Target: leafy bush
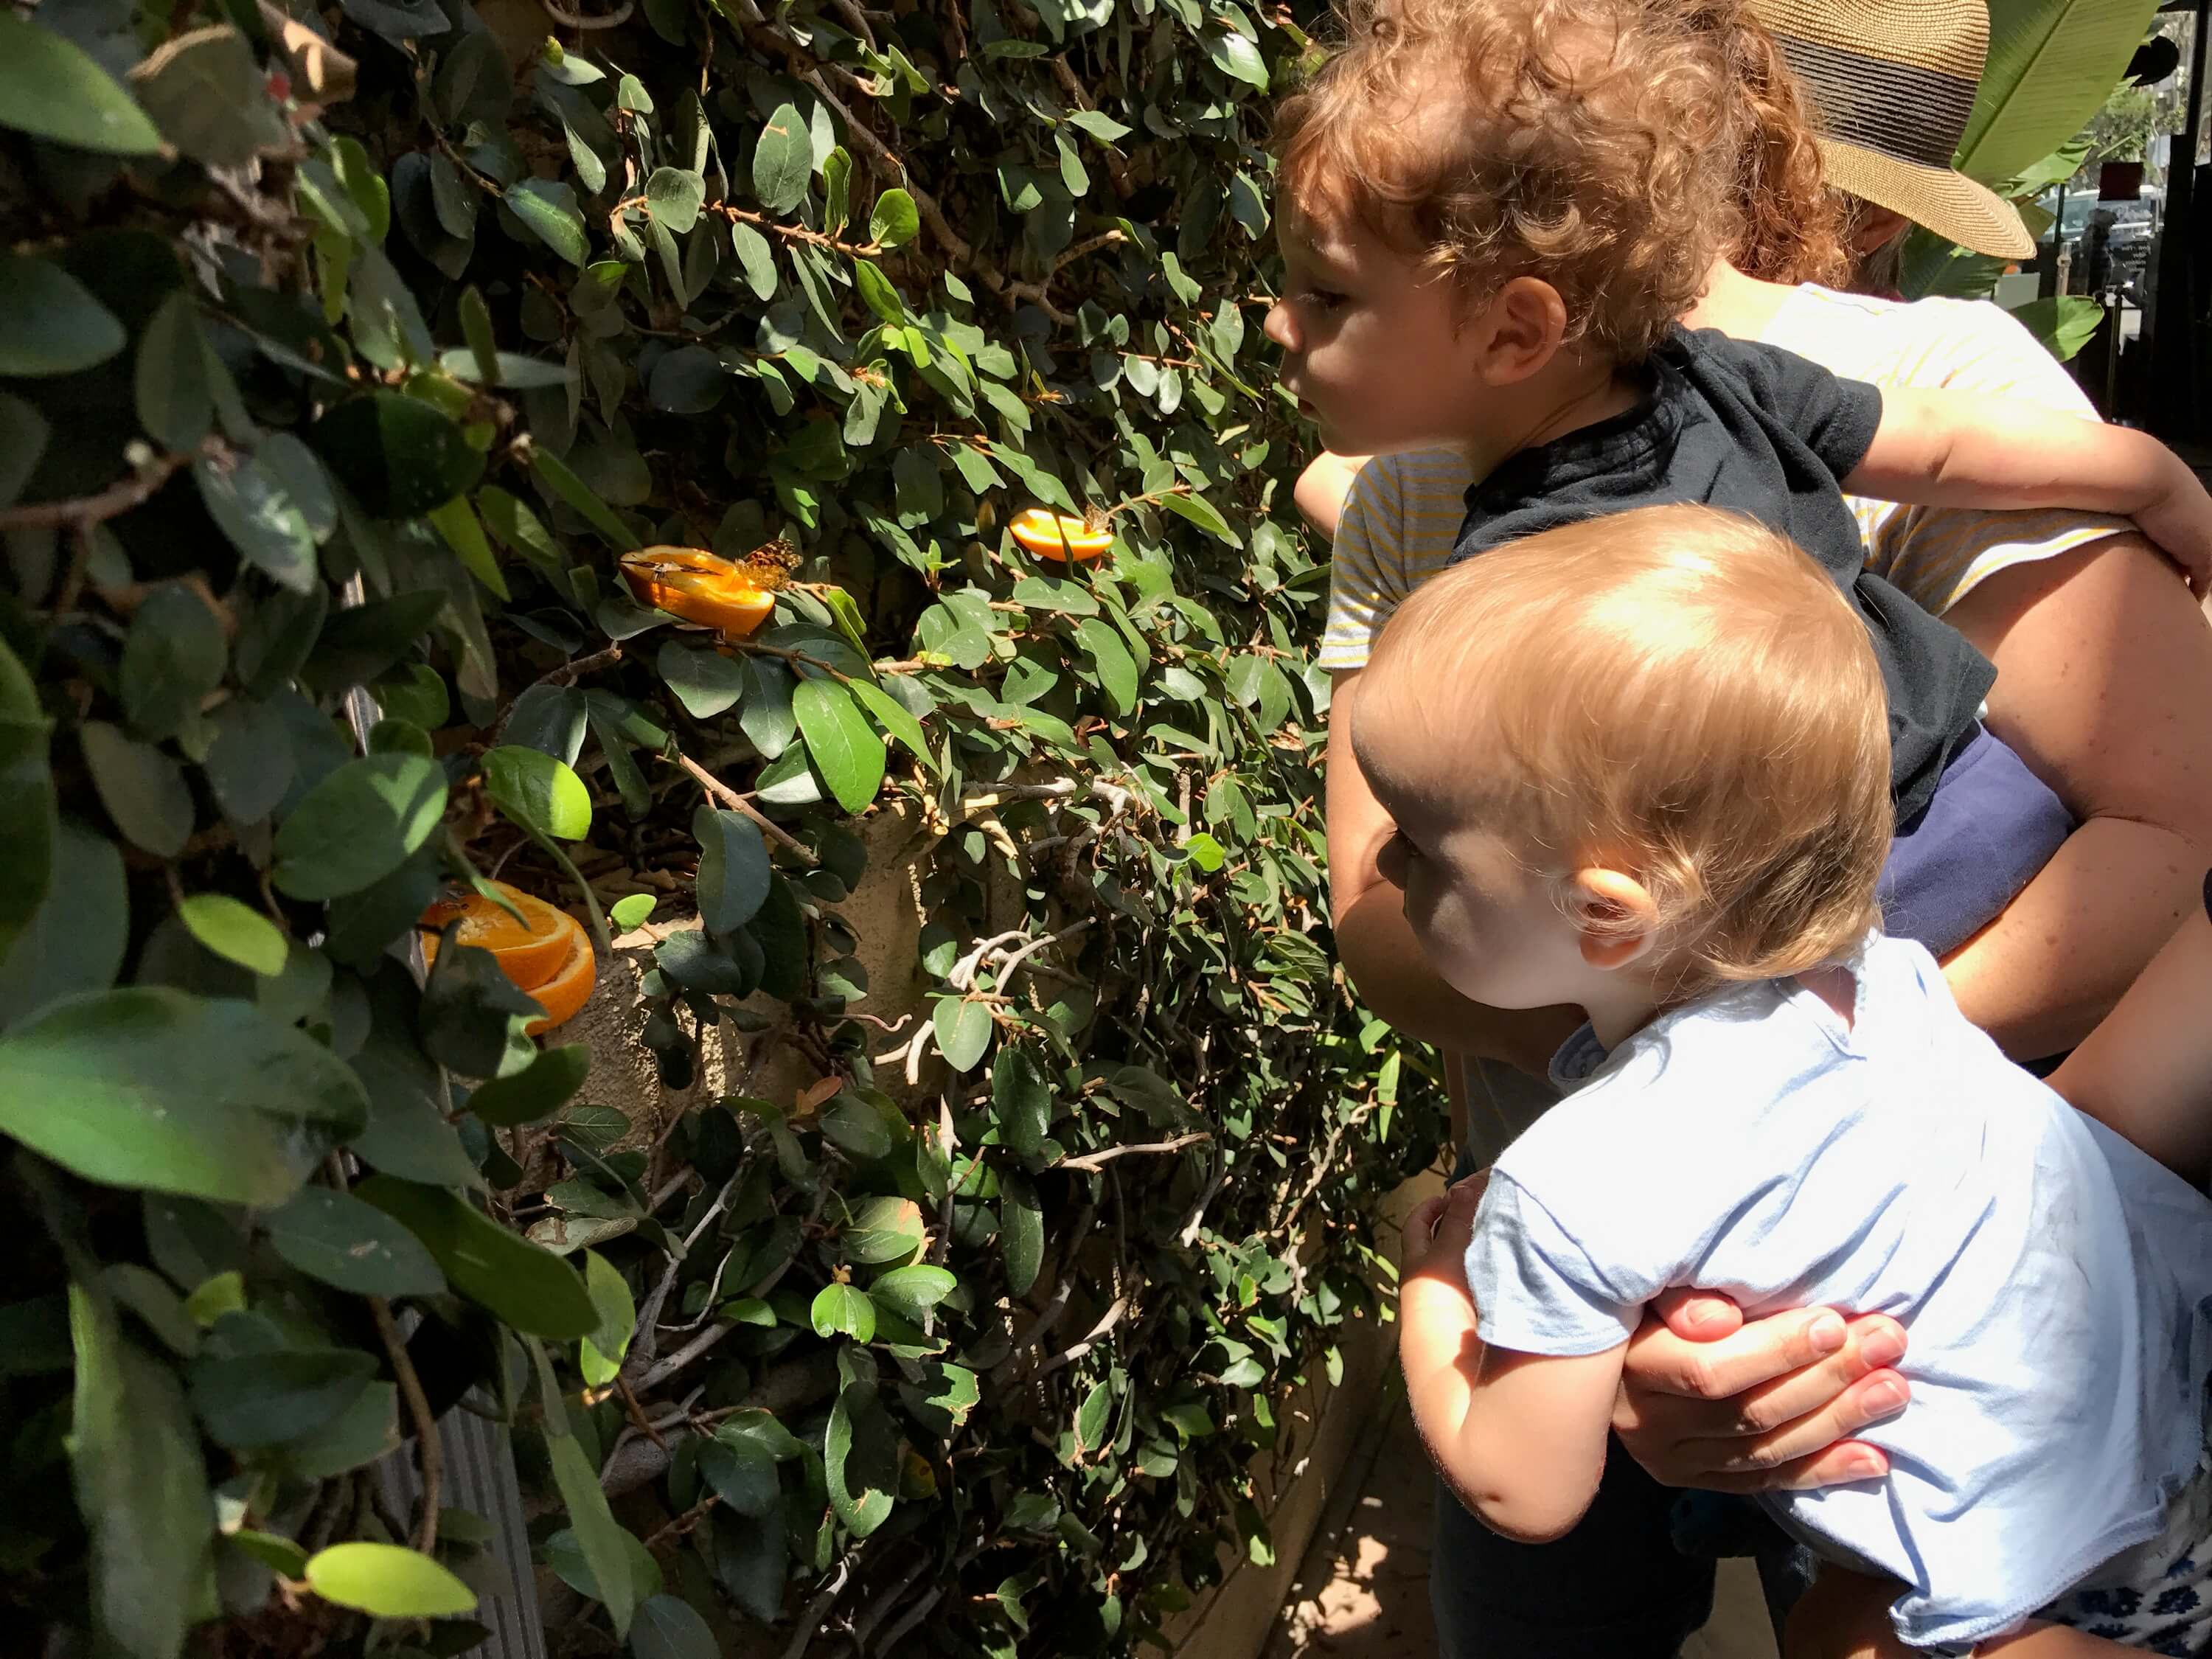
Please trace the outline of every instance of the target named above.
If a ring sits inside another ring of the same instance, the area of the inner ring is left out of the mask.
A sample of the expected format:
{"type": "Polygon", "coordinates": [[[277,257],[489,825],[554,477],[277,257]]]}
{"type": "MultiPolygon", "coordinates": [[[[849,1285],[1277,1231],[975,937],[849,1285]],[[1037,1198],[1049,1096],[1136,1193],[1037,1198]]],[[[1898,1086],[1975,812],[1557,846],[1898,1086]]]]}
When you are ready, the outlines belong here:
{"type": "Polygon", "coordinates": [[[1306,659],[1326,576],[1287,514],[1293,434],[1258,340],[1269,193],[1262,98],[1304,38],[1228,0],[796,5],[653,0],[580,22],[551,1],[354,0],[299,18],[247,0],[52,0],[0,23],[0,1131],[22,1224],[0,1282],[0,1380],[9,1419],[0,1624],[142,1659],[167,1659],[205,1626],[210,1652],[460,1651],[479,1639],[488,1525],[453,1507],[434,1421],[458,1407],[512,1426],[558,1648],[688,1658],[834,1625],[872,1653],[1121,1650],[1265,1536],[1248,1467],[1297,1381],[1336,1366],[1338,1328],[1376,1310],[1368,1225],[1379,1195],[1435,1151],[1431,1097],[1394,1121],[1402,1060],[1330,971],[1316,761],[1328,684],[1306,659]],[[585,1047],[523,1034],[538,1011],[484,951],[446,936],[425,982],[416,920],[441,890],[494,872],[587,918],[614,996],[610,936],[653,912],[640,1038],[671,1091],[694,1087],[729,1041],[818,1079],[635,1126],[593,1099],[585,1047]],[[871,828],[894,816],[918,836],[923,1013],[875,1017],[841,903],[867,881],[871,828]],[[781,580],[763,631],[723,641],[633,601],[617,556],[650,546],[708,547],[781,580]],[[1040,562],[1005,531],[1030,503],[1103,514],[1114,547],[1096,566],[1040,562]]]}

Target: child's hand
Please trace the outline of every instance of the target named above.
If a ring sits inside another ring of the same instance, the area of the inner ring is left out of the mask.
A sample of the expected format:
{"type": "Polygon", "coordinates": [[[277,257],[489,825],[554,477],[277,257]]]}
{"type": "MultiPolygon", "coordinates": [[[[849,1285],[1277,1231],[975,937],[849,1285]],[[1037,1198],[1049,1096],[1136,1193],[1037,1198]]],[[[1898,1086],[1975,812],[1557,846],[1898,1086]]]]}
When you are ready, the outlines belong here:
{"type": "Polygon", "coordinates": [[[2212,587],[2212,500],[2191,468],[2168,451],[2170,483],[2161,496],[2133,515],[2141,531],[2184,571],[2192,593],[2202,600],[2212,587]]]}
{"type": "Polygon", "coordinates": [[[1401,1264],[1401,1281],[1416,1277],[1441,1278],[1465,1285],[1464,1261],[1479,1206],[1490,1175],[1484,1170],[1454,1185],[1444,1193],[1424,1201],[1409,1217],[1404,1230],[1404,1259],[1401,1264]]]}

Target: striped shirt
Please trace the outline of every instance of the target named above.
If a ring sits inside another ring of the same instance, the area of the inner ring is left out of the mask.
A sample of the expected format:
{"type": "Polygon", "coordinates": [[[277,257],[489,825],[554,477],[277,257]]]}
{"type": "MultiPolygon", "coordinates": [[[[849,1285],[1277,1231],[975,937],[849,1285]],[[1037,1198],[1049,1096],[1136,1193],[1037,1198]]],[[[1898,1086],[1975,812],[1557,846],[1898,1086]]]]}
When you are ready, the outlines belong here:
{"type": "MultiPolygon", "coordinates": [[[[1932,298],[1912,304],[1837,293],[1808,285],[1795,291],[1759,337],[1847,377],[1892,387],[1942,388],[2021,399],[2072,415],[2094,417],[2094,408],[2062,366],[2014,319],[1990,302],[1932,298]]],[[[1363,468],[1346,503],[1334,545],[1330,611],[1318,665],[1334,672],[1362,669],[1382,626],[1413,589],[1450,563],[1472,475],[1464,459],[1449,451],[1380,457],[1363,468]]],[[[2004,512],[1922,507],[1850,497],[1869,550],[1868,567],[1938,616],[1990,575],[2008,567],[2045,559],[2133,528],[2126,520],[2062,510],[2004,512]]]]}

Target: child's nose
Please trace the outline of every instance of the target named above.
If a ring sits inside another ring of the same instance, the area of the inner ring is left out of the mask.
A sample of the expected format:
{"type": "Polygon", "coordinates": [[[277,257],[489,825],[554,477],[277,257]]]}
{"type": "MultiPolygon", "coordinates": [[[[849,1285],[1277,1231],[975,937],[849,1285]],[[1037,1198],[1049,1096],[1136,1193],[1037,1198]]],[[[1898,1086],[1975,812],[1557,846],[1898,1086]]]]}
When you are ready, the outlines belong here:
{"type": "Polygon", "coordinates": [[[1406,885],[1407,861],[1404,848],[1395,835],[1377,853],[1376,871],[1384,881],[1402,890],[1406,885]]]}
{"type": "Polygon", "coordinates": [[[1288,352],[1295,353],[1301,349],[1297,330],[1288,306],[1279,299],[1268,310],[1263,324],[1263,333],[1269,341],[1288,352]]]}

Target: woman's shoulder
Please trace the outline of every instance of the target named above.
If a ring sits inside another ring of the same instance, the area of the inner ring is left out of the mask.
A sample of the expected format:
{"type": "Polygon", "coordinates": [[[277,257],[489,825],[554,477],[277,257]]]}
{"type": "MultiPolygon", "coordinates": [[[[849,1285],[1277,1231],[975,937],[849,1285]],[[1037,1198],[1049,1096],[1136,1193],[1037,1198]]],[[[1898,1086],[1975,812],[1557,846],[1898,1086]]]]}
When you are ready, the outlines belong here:
{"type": "Polygon", "coordinates": [[[1851,377],[1895,386],[1937,387],[2036,398],[2086,414],[2087,398],[2061,364],[2020,320],[1991,301],[1937,296],[1911,301],[1843,293],[1805,284],[1779,309],[1764,337],[1851,377]]]}

